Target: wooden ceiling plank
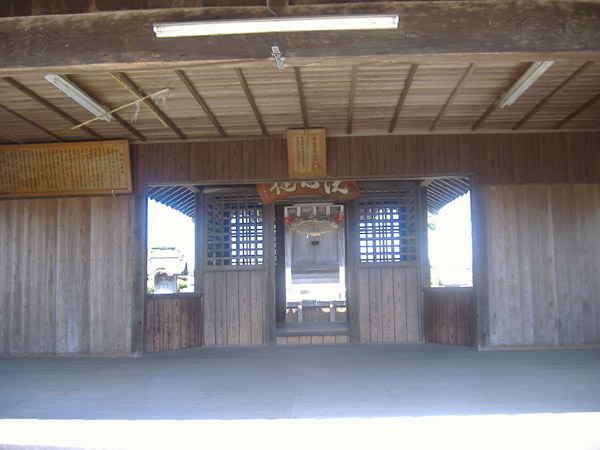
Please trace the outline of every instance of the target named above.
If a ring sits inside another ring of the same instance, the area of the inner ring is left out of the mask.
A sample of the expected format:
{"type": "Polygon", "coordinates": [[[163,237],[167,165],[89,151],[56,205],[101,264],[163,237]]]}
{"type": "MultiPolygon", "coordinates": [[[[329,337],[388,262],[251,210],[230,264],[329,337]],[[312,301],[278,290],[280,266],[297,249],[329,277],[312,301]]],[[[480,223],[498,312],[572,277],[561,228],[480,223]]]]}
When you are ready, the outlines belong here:
{"type": "Polygon", "coordinates": [[[570,114],[555,125],[553,129],[559,129],[563,127],[567,123],[581,113],[594,104],[600,100],[600,91],[597,94],[570,114]]]}
{"type": "Polygon", "coordinates": [[[125,120],[117,114],[116,113],[112,113],[112,115],[118,123],[143,142],[147,142],[147,138],[130,124],[130,123],[125,120]]]}
{"type": "MultiPolygon", "coordinates": [[[[187,137],[173,122],[163,111],[151,102],[146,99],[141,102],[156,115],[176,134],[183,140],[187,140],[187,137]]],[[[148,95],[138,86],[123,72],[111,72],[111,75],[124,85],[135,96],[140,99],[148,95]]]]}
{"type": "Polygon", "coordinates": [[[227,137],[227,135],[223,128],[218,121],[204,100],[200,95],[196,89],[192,84],[186,75],[182,70],[175,70],[175,72],[178,76],[184,85],[204,111],[214,126],[222,137],[227,137]]]}
{"type": "Polygon", "coordinates": [[[353,112],[355,95],[357,80],[358,65],[352,65],[352,73],[350,93],[349,106],[347,126],[347,130],[346,131],[348,135],[352,135],[353,112]]]}
{"type": "Polygon", "coordinates": [[[15,143],[16,144],[22,144],[26,143],[24,141],[11,136],[0,132],[0,136],[9,140],[15,143]]]}
{"type": "MultiPolygon", "coordinates": [[[[14,79],[10,77],[3,77],[2,79],[7,83],[24,94],[61,117],[74,125],[78,125],[80,123],[71,116],[31,90],[14,79]]],[[[81,129],[88,134],[99,140],[106,140],[88,127],[82,126],[81,129]]]]}
{"type": "Polygon", "coordinates": [[[254,113],[256,119],[259,125],[264,136],[268,136],[268,133],[259,110],[256,104],[253,96],[250,90],[246,80],[240,68],[234,68],[235,72],[240,83],[244,91],[248,101],[254,113]]]}
{"type": "Polygon", "coordinates": [[[55,134],[45,129],[45,128],[30,120],[20,114],[1,104],[0,105],[0,110],[5,112],[34,127],[51,137],[51,138],[57,142],[64,142],[64,140],[55,134]]]}
{"type": "Polygon", "coordinates": [[[454,89],[453,91],[431,128],[431,133],[435,132],[439,124],[450,107],[454,101],[460,91],[471,75],[475,69],[477,65],[476,63],[471,63],[461,79],[454,89]]]}
{"type": "Polygon", "coordinates": [[[553,98],[563,89],[570,83],[576,79],[580,75],[586,71],[594,62],[588,61],[581,66],[566,79],[557,87],[543,99],[530,111],[518,122],[512,127],[513,131],[517,131],[519,129],[553,98]]]}
{"type": "Polygon", "coordinates": [[[307,112],[306,101],[304,94],[303,85],[301,75],[301,71],[299,65],[294,67],[295,76],[297,87],[299,98],[303,120],[304,128],[307,129],[309,128],[307,112]]]}
{"type": "Polygon", "coordinates": [[[408,75],[407,76],[402,93],[401,94],[388,130],[389,134],[393,132],[397,122],[400,113],[403,106],[412,83],[416,72],[418,68],[418,64],[412,64],[408,75]]]}

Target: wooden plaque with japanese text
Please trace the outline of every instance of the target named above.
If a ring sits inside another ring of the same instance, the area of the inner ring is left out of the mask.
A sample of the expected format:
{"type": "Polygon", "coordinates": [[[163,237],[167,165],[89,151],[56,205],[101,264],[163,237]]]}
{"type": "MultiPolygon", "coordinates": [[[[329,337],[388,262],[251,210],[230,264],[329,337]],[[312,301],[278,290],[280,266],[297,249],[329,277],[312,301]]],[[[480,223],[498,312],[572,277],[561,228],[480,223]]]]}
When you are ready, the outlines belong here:
{"type": "Polygon", "coordinates": [[[128,140],[80,142],[52,144],[35,144],[0,146],[0,198],[73,195],[123,194],[132,192],[132,181],[128,140]]]}
{"type": "Polygon", "coordinates": [[[313,179],[326,177],[326,159],[325,136],[325,129],[294,129],[286,131],[288,158],[288,177],[291,179],[313,179]]]}

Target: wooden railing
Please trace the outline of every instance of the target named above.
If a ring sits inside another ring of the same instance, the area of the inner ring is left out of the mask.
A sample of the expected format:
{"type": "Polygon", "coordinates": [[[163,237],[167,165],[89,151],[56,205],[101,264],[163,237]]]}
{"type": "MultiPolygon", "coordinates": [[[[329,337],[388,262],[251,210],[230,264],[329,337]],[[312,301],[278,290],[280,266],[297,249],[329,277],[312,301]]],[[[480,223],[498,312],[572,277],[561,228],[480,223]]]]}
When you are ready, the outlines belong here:
{"type": "Polygon", "coordinates": [[[201,296],[194,294],[173,294],[171,295],[147,295],[146,302],[145,351],[149,353],[182,349],[200,346],[202,341],[201,322],[201,296]]]}
{"type": "Polygon", "coordinates": [[[474,299],[473,288],[453,288],[424,288],[424,321],[425,341],[435,343],[474,346],[474,322],[475,318],[474,309],[474,299]]]}

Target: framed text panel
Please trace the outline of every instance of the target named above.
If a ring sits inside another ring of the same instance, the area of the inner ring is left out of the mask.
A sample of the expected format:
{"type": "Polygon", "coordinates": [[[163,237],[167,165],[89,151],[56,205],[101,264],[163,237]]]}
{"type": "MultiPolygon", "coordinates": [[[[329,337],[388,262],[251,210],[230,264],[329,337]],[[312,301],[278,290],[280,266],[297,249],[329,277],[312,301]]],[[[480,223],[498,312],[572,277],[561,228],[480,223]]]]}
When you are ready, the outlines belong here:
{"type": "Polygon", "coordinates": [[[120,194],[132,193],[132,181],[128,140],[116,141],[79,142],[50,144],[36,144],[0,146],[0,198],[71,195],[120,194]]]}
{"type": "Polygon", "coordinates": [[[326,178],[326,164],[325,129],[293,129],[286,132],[288,156],[288,175],[290,179],[305,179],[326,178]]]}

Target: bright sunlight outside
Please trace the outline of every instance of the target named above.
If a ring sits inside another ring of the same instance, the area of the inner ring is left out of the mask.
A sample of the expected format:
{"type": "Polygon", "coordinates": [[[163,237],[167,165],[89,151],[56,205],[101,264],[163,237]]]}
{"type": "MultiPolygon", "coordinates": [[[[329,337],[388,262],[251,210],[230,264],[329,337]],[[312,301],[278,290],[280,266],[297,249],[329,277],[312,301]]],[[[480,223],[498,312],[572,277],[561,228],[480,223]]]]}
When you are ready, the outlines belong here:
{"type": "Polygon", "coordinates": [[[428,214],[428,235],[429,257],[431,269],[431,287],[446,286],[472,286],[472,250],[470,193],[467,193],[440,209],[439,214],[428,214]]]}
{"type": "Polygon", "coordinates": [[[194,288],[195,246],[195,237],[194,224],[191,218],[169,207],[148,198],[147,244],[148,250],[148,293],[157,293],[193,292],[194,288]]]}

